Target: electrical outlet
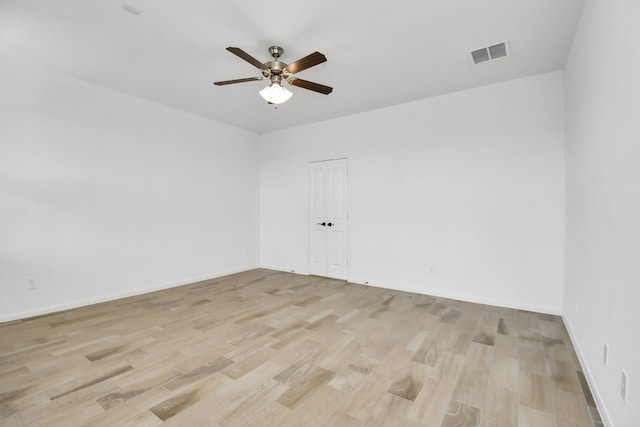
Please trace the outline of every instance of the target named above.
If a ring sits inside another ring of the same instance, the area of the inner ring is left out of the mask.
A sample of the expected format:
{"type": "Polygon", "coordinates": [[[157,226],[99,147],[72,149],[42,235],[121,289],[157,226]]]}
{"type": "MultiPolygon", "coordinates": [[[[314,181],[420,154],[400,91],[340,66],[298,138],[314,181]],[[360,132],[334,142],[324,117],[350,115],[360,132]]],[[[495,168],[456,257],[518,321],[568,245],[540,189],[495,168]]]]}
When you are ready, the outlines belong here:
{"type": "Polygon", "coordinates": [[[622,369],[621,384],[621,390],[620,388],[622,399],[623,397],[624,402],[627,402],[628,384],[628,378],[627,373],[623,370],[622,369]]]}
{"type": "Polygon", "coordinates": [[[29,278],[28,281],[27,285],[27,289],[32,290],[37,289],[37,285],[36,280],[35,278],[29,278]]]}
{"type": "Polygon", "coordinates": [[[609,348],[607,343],[604,344],[603,355],[603,362],[605,367],[608,367],[609,363],[609,348]]]}
{"type": "Polygon", "coordinates": [[[430,265],[429,268],[430,275],[431,274],[436,274],[436,267],[434,265],[430,265]]]}

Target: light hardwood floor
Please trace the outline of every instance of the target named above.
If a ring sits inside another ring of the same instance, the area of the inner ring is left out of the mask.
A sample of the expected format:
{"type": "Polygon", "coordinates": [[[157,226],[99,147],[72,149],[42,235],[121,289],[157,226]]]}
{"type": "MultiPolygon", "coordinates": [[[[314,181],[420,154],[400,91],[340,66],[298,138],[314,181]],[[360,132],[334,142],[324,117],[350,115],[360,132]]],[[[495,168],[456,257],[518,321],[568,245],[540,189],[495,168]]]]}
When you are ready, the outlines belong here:
{"type": "Polygon", "coordinates": [[[254,270],[218,279],[30,319],[0,324],[0,425],[5,426],[303,426],[367,426],[597,427],[603,425],[560,317],[346,283],[342,281],[264,270],[254,270]]]}

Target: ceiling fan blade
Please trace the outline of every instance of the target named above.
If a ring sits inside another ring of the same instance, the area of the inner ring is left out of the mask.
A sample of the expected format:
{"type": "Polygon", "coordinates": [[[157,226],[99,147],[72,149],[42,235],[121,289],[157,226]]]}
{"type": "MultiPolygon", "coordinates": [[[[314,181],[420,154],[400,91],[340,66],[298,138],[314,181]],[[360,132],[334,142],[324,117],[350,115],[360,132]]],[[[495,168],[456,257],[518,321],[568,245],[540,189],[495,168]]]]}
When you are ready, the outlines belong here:
{"type": "Polygon", "coordinates": [[[225,49],[234,54],[258,68],[264,70],[268,70],[268,67],[241,49],[236,47],[228,47],[225,49]]]}
{"type": "Polygon", "coordinates": [[[294,74],[324,62],[327,60],[325,56],[319,52],[315,52],[290,64],[283,69],[290,74],[294,74]]]}
{"type": "Polygon", "coordinates": [[[309,81],[297,78],[288,78],[289,83],[295,86],[310,90],[327,95],[331,93],[334,88],[327,86],[309,81]]]}
{"type": "Polygon", "coordinates": [[[231,84],[240,83],[246,82],[263,80],[263,77],[250,77],[252,78],[247,78],[230,80],[214,82],[214,85],[218,85],[219,86],[231,84]]]}

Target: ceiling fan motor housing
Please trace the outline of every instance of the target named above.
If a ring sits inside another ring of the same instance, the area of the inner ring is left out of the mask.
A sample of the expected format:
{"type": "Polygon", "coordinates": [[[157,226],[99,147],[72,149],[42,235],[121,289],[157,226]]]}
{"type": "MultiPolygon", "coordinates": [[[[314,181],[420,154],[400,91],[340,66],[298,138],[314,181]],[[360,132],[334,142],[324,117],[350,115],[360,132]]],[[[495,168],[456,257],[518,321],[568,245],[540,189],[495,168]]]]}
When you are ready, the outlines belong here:
{"type": "Polygon", "coordinates": [[[270,77],[274,75],[284,74],[286,77],[288,73],[284,69],[289,65],[277,59],[284,53],[284,49],[282,47],[273,45],[269,47],[269,52],[274,59],[273,61],[269,61],[264,63],[268,70],[263,70],[262,73],[265,77],[270,77]]]}
{"type": "Polygon", "coordinates": [[[268,70],[263,70],[262,73],[265,77],[269,77],[270,75],[287,74],[287,73],[284,69],[288,64],[280,61],[274,60],[276,61],[269,61],[264,63],[265,66],[268,67],[268,70]]]}

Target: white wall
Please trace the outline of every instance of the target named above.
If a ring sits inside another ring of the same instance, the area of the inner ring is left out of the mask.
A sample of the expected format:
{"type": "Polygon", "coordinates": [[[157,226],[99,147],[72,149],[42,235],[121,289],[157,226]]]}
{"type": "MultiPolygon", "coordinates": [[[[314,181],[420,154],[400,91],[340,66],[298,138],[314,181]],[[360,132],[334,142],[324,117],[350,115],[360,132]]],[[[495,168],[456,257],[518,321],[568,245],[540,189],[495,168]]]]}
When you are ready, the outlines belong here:
{"type": "Polygon", "coordinates": [[[567,151],[567,201],[566,288],[564,314],[592,386],[600,400],[601,413],[610,420],[608,425],[619,427],[636,427],[640,425],[640,266],[640,27],[640,2],[628,0],[587,1],[566,68],[567,109],[566,116],[567,151]],[[620,388],[621,369],[626,369],[630,379],[628,404],[621,401],[620,388]],[[603,361],[603,343],[610,345],[610,365],[605,368],[603,361]]]}
{"type": "Polygon", "coordinates": [[[258,266],[258,135],[46,71],[18,64],[3,56],[0,62],[0,321],[174,285],[258,266]],[[36,278],[37,290],[26,290],[30,277],[36,278]]]}
{"type": "Polygon", "coordinates": [[[350,281],[456,298],[557,313],[562,310],[564,251],[564,96],[562,71],[451,94],[375,111],[262,135],[260,141],[261,264],[266,267],[306,273],[308,268],[307,207],[307,162],[332,158],[349,157],[351,249],[350,281]],[[435,274],[430,273],[430,266],[435,266],[435,274]]]}

